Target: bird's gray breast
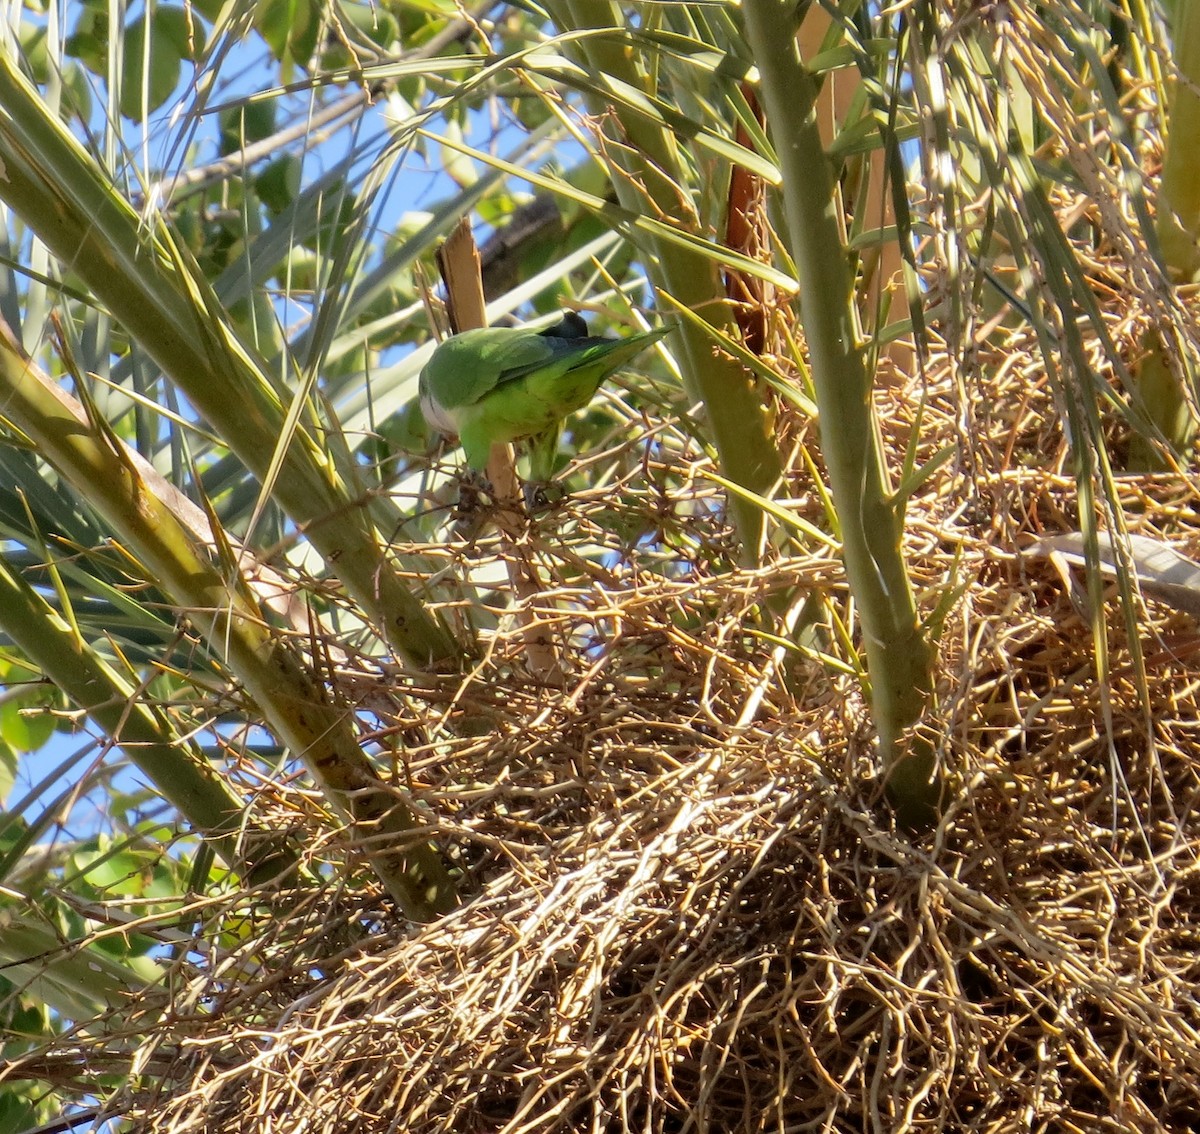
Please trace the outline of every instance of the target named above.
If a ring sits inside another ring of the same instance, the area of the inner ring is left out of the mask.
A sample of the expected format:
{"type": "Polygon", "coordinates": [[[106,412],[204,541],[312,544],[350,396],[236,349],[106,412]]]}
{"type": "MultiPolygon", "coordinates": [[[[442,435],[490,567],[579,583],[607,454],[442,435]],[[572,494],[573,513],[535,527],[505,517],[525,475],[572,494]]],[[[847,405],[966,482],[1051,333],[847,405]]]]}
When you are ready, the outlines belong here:
{"type": "Polygon", "coordinates": [[[452,417],[437,401],[422,382],[419,399],[419,404],[423,415],[426,421],[431,427],[439,430],[444,433],[455,434],[459,431],[457,425],[452,417]]]}

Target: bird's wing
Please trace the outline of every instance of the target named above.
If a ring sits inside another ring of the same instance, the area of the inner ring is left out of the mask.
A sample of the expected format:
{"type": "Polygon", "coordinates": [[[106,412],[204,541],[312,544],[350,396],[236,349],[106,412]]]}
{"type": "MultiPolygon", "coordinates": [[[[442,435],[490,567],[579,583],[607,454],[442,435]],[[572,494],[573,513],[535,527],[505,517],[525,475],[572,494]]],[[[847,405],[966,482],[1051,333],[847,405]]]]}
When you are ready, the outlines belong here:
{"type": "Polygon", "coordinates": [[[595,355],[605,353],[617,341],[601,338],[577,338],[545,337],[538,335],[539,345],[525,343],[513,344],[514,349],[499,359],[503,367],[497,377],[494,388],[522,379],[542,369],[553,366],[561,372],[586,363],[595,355]]]}
{"type": "Polygon", "coordinates": [[[434,353],[421,375],[423,389],[447,412],[478,403],[498,387],[520,379],[550,364],[570,363],[573,358],[586,356],[592,345],[607,343],[606,339],[547,337],[537,332],[510,328],[485,328],[466,331],[446,340],[434,353]]]}

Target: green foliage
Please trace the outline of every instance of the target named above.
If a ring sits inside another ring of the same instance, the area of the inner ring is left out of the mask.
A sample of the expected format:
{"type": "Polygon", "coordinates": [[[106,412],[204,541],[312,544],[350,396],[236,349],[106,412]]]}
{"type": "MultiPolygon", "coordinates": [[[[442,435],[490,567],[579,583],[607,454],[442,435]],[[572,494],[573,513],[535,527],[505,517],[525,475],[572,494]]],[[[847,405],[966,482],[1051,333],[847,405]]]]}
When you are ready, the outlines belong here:
{"type": "Polygon", "coordinates": [[[326,36],[324,47],[320,55],[320,67],[328,72],[353,68],[364,62],[371,62],[381,49],[394,48],[401,39],[400,23],[396,15],[383,4],[361,3],[356,0],[348,0],[338,5],[334,25],[326,36]]]}
{"type": "Polygon", "coordinates": [[[102,79],[107,77],[109,34],[109,18],[107,5],[90,3],[82,5],[73,30],[65,39],[64,46],[66,53],[76,58],[94,75],[102,79]]]}
{"type": "Polygon", "coordinates": [[[259,0],[255,14],[255,25],[280,64],[282,80],[289,81],[293,66],[306,64],[316,49],[321,29],[321,6],[317,0],[259,0]]]}
{"type": "Polygon", "coordinates": [[[253,101],[234,105],[223,110],[219,116],[220,140],[220,154],[225,155],[238,153],[245,147],[270,137],[276,130],[276,104],[272,101],[253,101]]]}
{"type": "Polygon", "coordinates": [[[278,216],[295,203],[301,187],[302,171],[302,163],[296,155],[287,154],[267,165],[255,180],[254,185],[258,198],[272,215],[278,216]]]}
{"type": "MultiPolygon", "coordinates": [[[[119,33],[122,55],[119,113],[135,121],[141,121],[144,114],[157,110],[172,96],[183,77],[183,63],[194,61],[198,47],[203,47],[203,33],[182,6],[155,3],[151,19],[144,14],[132,17],[119,33]]],[[[109,5],[90,2],[79,6],[74,28],[64,41],[64,49],[100,80],[108,78],[112,35],[109,5]]]]}
{"type": "MultiPolygon", "coordinates": [[[[6,799],[14,784],[18,763],[18,754],[11,749],[7,744],[0,744],[0,801],[6,799]]],[[[0,847],[0,854],[4,849],[0,847]]]]}
{"type": "MultiPolygon", "coordinates": [[[[7,748],[19,753],[31,753],[41,748],[61,725],[62,719],[54,714],[67,708],[62,695],[51,682],[44,680],[40,674],[26,666],[0,657],[0,689],[6,690],[0,697],[0,737],[7,748]]],[[[0,778],[0,800],[7,794],[0,778]]]]}
{"type": "Polygon", "coordinates": [[[121,111],[128,118],[137,121],[164,105],[179,84],[183,70],[183,62],[191,58],[193,48],[190,23],[183,9],[164,5],[156,5],[151,19],[144,15],[134,18],[125,30],[121,111]]]}

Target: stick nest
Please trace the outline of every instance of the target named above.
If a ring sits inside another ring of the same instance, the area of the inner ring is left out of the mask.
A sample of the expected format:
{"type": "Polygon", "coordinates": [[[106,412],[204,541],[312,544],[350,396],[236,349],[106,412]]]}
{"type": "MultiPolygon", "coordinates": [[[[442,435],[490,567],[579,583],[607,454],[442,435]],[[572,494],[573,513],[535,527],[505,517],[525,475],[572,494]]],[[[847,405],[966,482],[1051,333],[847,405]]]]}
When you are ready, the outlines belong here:
{"type": "MultiPolygon", "coordinates": [[[[878,395],[886,452],[902,453],[915,431],[917,466],[952,447],[908,500],[904,550],[940,656],[935,695],[925,722],[949,786],[938,829],[916,835],[897,830],[880,795],[870,727],[855,675],[845,585],[835,553],[817,541],[786,543],[756,572],[733,567],[719,497],[685,440],[589,457],[607,485],[563,500],[507,553],[528,557],[545,585],[529,608],[569,663],[567,682],[538,685],[523,666],[525,633],[482,588],[445,600],[451,621],[492,602],[498,615],[468,675],[416,680],[352,658],[329,680],[373,725],[378,761],[461,876],[463,904],[436,923],[414,927],[397,916],[368,869],[366,854],[295,779],[255,785],[258,823],[301,832],[320,884],[281,899],[237,892],[193,907],[194,939],[169,959],[169,1001],[149,1007],[137,1035],[87,1034],[23,1061],[99,1097],[122,1075],[107,1104],[137,1131],[306,1134],[940,1130],[1179,1131],[1200,1125],[1200,914],[1197,629],[1192,616],[1135,593],[1132,620],[1114,588],[1093,611],[1081,576],[1024,553],[1032,539],[1082,525],[1058,407],[1031,333],[988,331],[973,347],[969,375],[946,353],[927,359],[923,380],[898,380],[878,395]]],[[[1116,478],[1106,514],[1194,556],[1200,551],[1199,497],[1178,476],[1116,478]]],[[[786,509],[827,529],[810,471],[818,469],[812,425],[781,405],[778,431],[796,453],[786,509]]],[[[440,560],[446,578],[505,576],[494,536],[461,531],[420,552],[440,560]]],[[[1132,358],[1151,316],[1127,303],[1108,334],[1132,358]]]]}
{"type": "MultiPolygon", "coordinates": [[[[844,582],[831,552],[780,554],[767,570],[711,572],[699,561],[653,572],[617,555],[587,567],[571,548],[617,527],[611,509],[663,510],[653,488],[573,497],[524,547],[549,583],[539,602],[548,633],[566,642],[574,673],[564,688],[538,688],[521,669],[521,635],[502,622],[475,672],[419,687],[362,670],[343,678],[346,694],[374,712],[396,779],[462,873],[464,904],[436,924],[414,927],[398,920],[362,866],[362,850],[310,819],[314,864],[337,860],[331,881],[280,913],[237,894],[203,914],[193,952],[173,962],[171,1004],[133,1058],[142,1074],[112,1101],[138,1131],[408,1132],[985,1130],[1179,1131],[1200,1122],[1200,892],[1194,620],[1152,599],[1137,606],[1142,678],[1114,591],[1105,600],[1109,661],[1101,672],[1086,603],[1046,561],[1021,555],[1029,536],[1077,528],[1074,482],[1054,466],[1065,455],[1052,395],[1034,373],[1033,343],[1007,341],[973,409],[970,446],[961,445],[961,408],[947,362],[923,389],[895,385],[881,400],[890,444],[902,445],[923,393],[922,445],[956,444],[962,458],[938,470],[910,503],[906,543],[925,614],[951,589],[929,722],[951,792],[938,830],[915,836],[896,830],[879,792],[866,714],[828,612],[845,611],[844,582]],[[782,648],[763,613],[775,596],[819,595],[824,611],[804,649],[782,648]]],[[[1196,496],[1172,478],[1117,481],[1125,515],[1185,551],[1200,549],[1196,496]]],[[[723,533],[698,480],[684,521],[694,555],[712,554],[723,533]]],[[[306,795],[280,784],[260,798],[281,824],[311,812],[306,795]]],[[[496,546],[485,541],[444,552],[486,558],[496,546]]],[[[805,484],[796,482],[794,508],[815,508],[805,484]]]]}

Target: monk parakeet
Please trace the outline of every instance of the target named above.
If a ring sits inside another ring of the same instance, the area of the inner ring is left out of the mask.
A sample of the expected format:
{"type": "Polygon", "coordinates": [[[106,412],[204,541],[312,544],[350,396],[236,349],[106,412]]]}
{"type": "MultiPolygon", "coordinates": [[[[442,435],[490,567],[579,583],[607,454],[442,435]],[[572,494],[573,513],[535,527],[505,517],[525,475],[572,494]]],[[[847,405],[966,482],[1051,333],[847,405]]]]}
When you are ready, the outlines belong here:
{"type": "Polygon", "coordinates": [[[420,405],[427,422],[436,429],[460,438],[468,464],[475,470],[485,469],[492,444],[526,440],[530,452],[531,480],[545,482],[551,477],[562,420],[589,402],[603,380],[668,331],[667,327],[618,339],[589,336],[586,322],[575,312],[566,312],[560,322],[540,332],[523,327],[472,329],[450,337],[438,345],[419,377],[420,405]]]}

